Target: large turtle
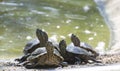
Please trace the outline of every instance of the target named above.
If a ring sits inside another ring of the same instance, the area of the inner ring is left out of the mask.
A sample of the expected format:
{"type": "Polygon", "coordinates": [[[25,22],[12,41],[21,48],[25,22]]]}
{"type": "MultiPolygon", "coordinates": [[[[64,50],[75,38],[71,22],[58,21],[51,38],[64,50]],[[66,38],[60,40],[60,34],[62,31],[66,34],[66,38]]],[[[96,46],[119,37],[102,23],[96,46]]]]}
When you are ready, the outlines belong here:
{"type": "Polygon", "coordinates": [[[26,61],[27,57],[29,57],[32,52],[36,49],[42,47],[44,47],[46,42],[48,41],[48,37],[47,33],[39,29],[36,29],[36,35],[38,39],[35,39],[31,41],[26,44],[24,49],[23,50],[24,55],[20,58],[14,60],[19,61],[19,63],[21,63],[25,61],[26,61]]]}
{"type": "Polygon", "coordinates": [[[31,55],[31,57],[30,55],[27,59],[28,63],[25,64],[25,67],[28,68],[42,67],[45,67],[43,66],[48,67],[51,66],[49,67],[54,66],[52,67],[61,66],[59,65],[64,64],[62,63],[64,59],[59,53],[55,48],[54,50],[54,45],[52,44],[53,43],[48,41],[45,46],[46,47],[39,48],[34,51],[31,55]]]}

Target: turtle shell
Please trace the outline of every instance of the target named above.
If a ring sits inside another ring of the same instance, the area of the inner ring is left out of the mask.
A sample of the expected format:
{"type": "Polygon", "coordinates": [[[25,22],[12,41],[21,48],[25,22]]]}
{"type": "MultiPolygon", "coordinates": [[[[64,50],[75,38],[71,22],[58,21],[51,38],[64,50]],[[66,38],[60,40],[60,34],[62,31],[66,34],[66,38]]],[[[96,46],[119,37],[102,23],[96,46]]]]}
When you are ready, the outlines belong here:
{"type": "MultiPolygon", "coordinates": [[[[23,52],[26,56],[27,53],[31,53],[36,49],[40,47],[41,49],[40,40],[36,39],[35,39],[33,40],[32,40],[26,44],[24,49],[23,52]]],[[[55,49],[59,50],[58,44],[59,45],[58,43],[51,40],[47,40],[51,42],[52,42],[54,47],[55,47],[55,49]]],[[[39,50],[40,49],[38,49],[38,50],[39,50]]]]}
{"type": "MultiPolygon", "coordinates": [[[[38,56],[43,55],[47,53],[46,48],[47,47],[42,47],[38,48],[30,54],[33,56],[40,55],[38,56]]],[[[61,58],[61,56],[59,52],[58,52],[55,48],[53,53],[61,58]]]]}
{"type": "Polygon", "coordinates": [[[37,39],[33,39],[35,40],[32,40],[26,44],[24,50],[23,48],[23,52],[26,56],[27,53],[30,53],[33,52],[38,46],[39,48],[39,44],[41,42],[37,39]]]}
{"type": "Polygon", "coordinates": [[[81,42],[80,46],[84,46],[82,47],[93,49],[93,47],[87,43],[85,42],[81,42]]]}
{"type": "Polygon", "coordinates": [[[36,29],[36,33],[37,39],[35,39],[27,43],[23,51],[25,55],[28,53],[32,53],[33,51],[39,47],[44,47],[46,42],[48,41],[48,37],[47,33],[39,29],[36,29]]]}
{"type": "Polygon", "coordinates": [[[45,47],[40,47],[42,48],[38,48],[30,54],[33,56],[35,56],[41,54],[46,54],[47,52],[45,47]]]}
{"type": "Polygon", "coordinates": [[[75,45],[73,43],[69,44],[66,48],[66,51],[72,53],[77,54],[90,55],[88,51],[77,46],[73,46],[75,45]]]}
{"type": "Polygon", "coordinates": [[[36,65],[50,65],[51,66],[51,65],[56,65],[56,66],[59,65],[59,63],[61,63],[64,60],[63,58],[60,54],[56,49],[55,50],[53,45],[51,46],[51,45],[49,45],[45,47],[37,48],[36,50],[32,52],[31,56],[30,57],[29,56],[27,60],[36,65]],[[53,53],[53,55],[52,56],[49,56],[50,54],[49,54],[49,51],[47,51],[47,49],[49,50],[50,49],[50,52],[51,54],[53,53]],[[54,51],[51,53],[52,50],[54,51]],[[49,48],[49,47],[51,47],[49,48]]]}

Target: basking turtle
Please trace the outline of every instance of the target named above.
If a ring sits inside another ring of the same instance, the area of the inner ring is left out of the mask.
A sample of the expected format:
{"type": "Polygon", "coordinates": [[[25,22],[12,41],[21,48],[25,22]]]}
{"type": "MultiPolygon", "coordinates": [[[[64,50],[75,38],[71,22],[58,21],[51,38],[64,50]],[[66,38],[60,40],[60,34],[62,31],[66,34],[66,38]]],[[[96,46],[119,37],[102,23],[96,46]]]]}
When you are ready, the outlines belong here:
{"type": "Polygon", "coordinates": [[[69,53],[72,53],[70,54],[76,57],[73,57],[77,59],[76,60],[80,63],[82,62],[87,63],[91,63],[87,60],[93,60],[91,61],[95,62],[99,63],[100,62],[96,60],[94,56],[93,58],[90,53],[86,50],[82,48],[78,47],[80,46],[76,46],[73,44],[71,44],[67,46],[66,49],[69,53]]]}
{"type": "Polygon", "coordinates": [[[56,66],[54,67],[61,65],[64,59],[59,53],[55,48],[54,50],[54,45],[52,44],[53,43],[48,41],[46,44],[46,46],[41,48],[36,49],[31,55],[31,56],[27,58],[27,62],[28,61],[30,62],[26,63],[25,67],[28,68],[42,67],[47,66],[45,67],[49,66],[47,67],[51,66],[50,67],[54,66],[52,67],[56,66]]]}
{"type": "Polygon", "coordinates": [[[60,53],[63,57],[65,62],[69,63],[70,64],[75,64],[77,62],[81,63],[79,62],[81,62],[80,57],[79,59],[76,55],[82,53],[83,54],[81,51],[80,53],[78,52],[82,50],[79,49],[81,48],[74,48],[74,46],[69,45],[68,47],[65,40],[61,40],[59,44],[60,52],[59,50],[60,53]]]}
{"type": "Polygon", "coordinates": [[[32,52],[36,49],[42,47],[44,47],[46,42],[48,41],[48,37],[47,33],[42,31],[43,30],[37,29],[36,31],[36,35],[38,39],[35,39],[27,43],[23,51],[24,54],[25,55],[20,58],[14,60],[19,61],[19,63],[24,62],[27,58],[28,57],[29,57],[32,52]]]}
{"type": "MultiPolygon", "coordinates": [[[[63,39],[61,42],[60,40],[60,43],[59,47],[61,51],[60,50],[62,57],[63,55],[64,61],[65,61],[69,63],[70,64],[79,63],[79,64],[83,62],[85,63],[89,63],[88,59],[89,60],[92,60],[94,62],[100,62],[95,59],[96,58],[91,57],[91,53],[90,55],[89,52],[87,50],[83,49],[78,46],[75,46],[72,42],[71,44],[67,46],[65,41],[63,39]]],[[[75,44],[77,44],[76,42],[75,44]]]]}
{"type": "Polygon", "coordinates": [[[73,46],[76,46],[86,50],[91,53],[91,56],[95,57],[99,55],[95,50],[94,52],[94,49],[88,44],[84,42],[80,42],[79,38],[73,34],[72,33],[71,38],[72,43],[70,43],[75,45],[73,46]]]}
{"type": "Polygon", "coordinates": [[[39,47],[44,47],[46,42],[48,41],[48,37],[47,33],[39,29],[36,30],[36,35],[38,39],[33,40],[27,43],[23,51],[25,55],[26,54],[31,53],[36,49],[39,47]]]}
{"type": "Polygon", "coordinates": [[[68,63],[69,64],[74,64],[76,60],[75,56],[74,55],[70,55],[72,54],[70,53],[66,50],[67,45],[65,40],[61,40],[59,44],[59,48],[60,50],[59,51],[61,55],[64,59],[64,61],[68,63]]]}

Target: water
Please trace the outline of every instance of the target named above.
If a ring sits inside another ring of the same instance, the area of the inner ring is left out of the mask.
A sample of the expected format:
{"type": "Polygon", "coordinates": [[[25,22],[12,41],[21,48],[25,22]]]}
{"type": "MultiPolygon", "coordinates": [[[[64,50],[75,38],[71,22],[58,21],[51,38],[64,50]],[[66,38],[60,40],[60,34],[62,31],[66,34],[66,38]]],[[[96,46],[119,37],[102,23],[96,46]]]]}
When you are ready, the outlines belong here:
{"type": "Polygon", "coordinates": [[[58,41],[58,43],[61,39],[65,39],[67,42],[68,45],[70,42],[70,38],[69,38],[72,33],[76,34],[80,39],[82,41],[86,42],[94,47],[96,47],[98,46],[100,42],[101,42],[105,43],[104,48],[107,48],[109,43],[110,37],[110,32],[108,27],[105,23],[103,18],[100,14],[98,10],[94,1],[88,0],[51,0],[53,1],[45,0],[5,0],[2,2],[0,2],[0,45],[0,56],[1,58],[5,58],[14,57],[22,55],[22,50],[27,42],[35,38],[36,38],[35,33],[36,29],[38,28],[43,30],[47,32],[49,36],[50,37],[56,41],[58,41]]]}
{"type": "Polygon", "coordinates": [[[113,45],[114,43],[115,45],[114,38],[115,40],[114,33],[112,30],[113,28],[112,23],[109,18],[108,14],[106,12],[105,4],[104,0],[94,0],[96,3],[98,7],[98,9],[100,12],[100,13],[103,17],[109,29],[111,34],[110,35],[110,41],[108,49],[112,49],[111,48],[113,45]]]}

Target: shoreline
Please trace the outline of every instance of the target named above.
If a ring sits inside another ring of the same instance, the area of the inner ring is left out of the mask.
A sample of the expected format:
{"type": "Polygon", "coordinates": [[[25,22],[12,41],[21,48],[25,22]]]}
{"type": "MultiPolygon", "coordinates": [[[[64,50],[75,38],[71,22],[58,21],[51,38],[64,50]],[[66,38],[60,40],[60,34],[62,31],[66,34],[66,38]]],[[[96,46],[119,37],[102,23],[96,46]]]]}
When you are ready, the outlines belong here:
{"type": "Polygon", "coordinates": [[[99,60],[103,63],[92,63],[88,64],[90,63],[83,65],[69,65],[66,67],[62,67],[64,68],[60,67],[54,68],[40,69],[27,69],[23,66],[18,66],[17,62],[18,63],[19,62],[14,61],[14,59],[13,59],[7,60],[9,59],[4,60],[0,60],[0,71],[19,71],[17,70],[22,71],[29,71],[27,70],[32,71],[74,71],[72,70],[79,71],[77,70],[84,71],[89,71],[87,70],[92,71],[94,70],[95,71],[95,70],[100,71],[104,71],[108,70],[106,71],[111,70],[120,70],[120,54],[104,54],[106,55],[101,55],[97,57],[97,60],[99,60]],[[116,68],[111,68],[114,66],[116,68]]]}
{"type": "Polygon", "coordinates": [[[11,67],[10,65],[6,66],[8,65],[4,66],[0,66],[0,71],[74,71],[72,70],[76,71],[80,71],[78,70],[83,71],[89,71],[87,70],[92,71],[113,71],[111,70],[115,71],[113,70],[118,71],[120,70],[120,63],[110,64],[105,64],[107,65],[101,64],[96,64],[98,63],[94,64],[96,63],[92,64],[82,65],[70,65],[67,67],[62,68],[60,67],[55,68],[41,69],[26,69],[25,67],[21,66],[15,66],[11,64],[11,67]]]}

